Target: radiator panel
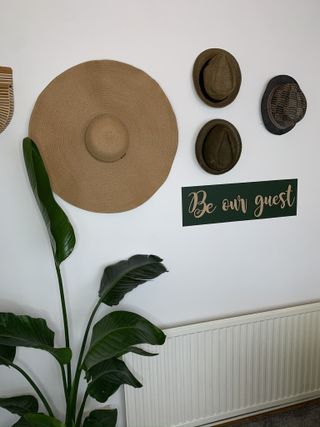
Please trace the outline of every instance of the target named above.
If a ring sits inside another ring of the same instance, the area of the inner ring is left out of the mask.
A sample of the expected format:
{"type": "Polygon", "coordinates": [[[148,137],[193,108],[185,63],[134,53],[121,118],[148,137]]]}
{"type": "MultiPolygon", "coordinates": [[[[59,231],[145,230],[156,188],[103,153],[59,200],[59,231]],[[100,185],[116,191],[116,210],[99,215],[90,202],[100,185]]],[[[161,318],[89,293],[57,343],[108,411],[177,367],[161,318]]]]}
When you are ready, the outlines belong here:
{"type": "Polygon", "coordinates": [[[167,340],[164,346],[143,346],[146,350],[159,353],[157,357],[143,357],[128,353],[125,359],[128,366],[143,384],[142,389],[134,389],[125,385],[126,414],[128,427],[148,427],[199,426],[282,405],[320,396],[320,303],[316,303],[225,319],[166,329],[167,340]]]}

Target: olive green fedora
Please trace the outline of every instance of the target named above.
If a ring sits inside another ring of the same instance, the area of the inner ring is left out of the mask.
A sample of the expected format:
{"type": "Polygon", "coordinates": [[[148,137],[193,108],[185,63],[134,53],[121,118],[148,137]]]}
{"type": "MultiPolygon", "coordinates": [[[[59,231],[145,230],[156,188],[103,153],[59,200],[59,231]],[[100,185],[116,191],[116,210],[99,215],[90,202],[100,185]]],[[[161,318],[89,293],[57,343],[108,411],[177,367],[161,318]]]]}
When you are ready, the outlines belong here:
{"type": "Polygon", "coordinates": [[[225,120],[219,119],[215,119],[206,123],[201,129],[198,135],[196,143],[196,156],[199,163],[204,170],[212,174],[222,174],[232,169],[239,160],[242,149],[242,145],[240,136],[235,126],[225,120]]]}
{"type": "Polygon", "coordinates": [[[242,79],[239,65],[234,56],[225,50],[217,48],[212,48],[204,51],[196,58],[193,69],[193,80],[196,91],[201,99],[208,105],[214,107],[223,107],[229,105],[236,97],[239,91],[242,79]]]}

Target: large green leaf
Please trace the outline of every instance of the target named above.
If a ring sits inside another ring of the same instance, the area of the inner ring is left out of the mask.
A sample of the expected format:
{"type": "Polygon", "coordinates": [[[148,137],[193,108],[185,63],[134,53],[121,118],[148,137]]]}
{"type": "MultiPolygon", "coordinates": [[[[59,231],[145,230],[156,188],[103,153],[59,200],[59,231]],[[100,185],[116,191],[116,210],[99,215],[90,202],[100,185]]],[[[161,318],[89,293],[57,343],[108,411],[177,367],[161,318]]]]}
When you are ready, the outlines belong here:
{"type": "Polygon", "coordinates": [[[29,138],[25,138],[23,142],[23,150],[25,163],[31,186],[41,212],[45,221],[50,238],[55,260],[58,265],[70,255],[75,245],[75,236],[73,228],[64,212],[54,199],[49,179],[42,159],[36,144],[29,138]]]}
{"type": "Polygon", "coordinates": [[[2,365],[9,366],[6,360],[12,363],[14,360],[16,352],[16,348],[11,346],[1,345],[0,346],[0,366],[2,365]]]}
{"type": "Polygon", "coordinates": [[[71,350],[68,348],[54,348],[54,332],[48,328],[45,320],[24,315],[16,315],[12,313],[0,313],[0,345],[18,347],[29,347],[44,350],[52,354],[57,359],[60,364],[67,364],[71,359],[71,350]]]}
{"type": "Polygon", "coordinates": [[[29,395],[19,395],[21,396],[16,396],[8,398],[0,398],[0,407],[5,409],[14,414],[22,416],[27,413],[34,412],[38,412],[38,403],[37,399],[33,396],[29,395]]]}
{"type": "Polygon", "coordinates": [[[145,343],[156,345],[162,345],[165,341],[165,335],[162,331],[140,315],[134,313],[123,311],[115,311],[107,315],[97,322],[93,328],[91,343],[84,361],[84,366],[86,370],[90,369],[97,364],[111,358],[120,356],[128,352],[133,345],[145,343]]]}
{"type": "Polygon", "coordinates": [[[91,412],[88,417],[84,420],[83,427],[115,427],[117,419],[117,410],[115,409],[110,409],[106,410],[96,410],[91,412]]]}
{"type": "Polygon", "coordinates": [[[99,296],[105,304],[110,306],[118,304],[127,293],[139,285],[157,277],[161,274],[167,271],[164,265],[161,263],[162,259],[154,255],[135,255],[126,260],[124,260],[109,266],[105,268],[102,278],[99,292],[99,296]]]}
{"type": "Polygon", "coordinates": [[[11,426],[13,427],[30,427],[30,425],[24,418],[20,418],[14,425],[11,426]]]}
{"type": "Polygon", "coordinates": [[[127,352],[130,352],[143,356],[151,357],[156,356],[159,354],[157,353],[152,353],[148,352],[143,349],[139,347],[136,347],[132,346],[127,349],[127,352]]]}
{"type": "Polygon", "coordinates": [[[56,419],[43,414],[39,414],[29,413],[27,414],[26,414],[15,424],[11,427],[67,427],[62,422],[56,419]]]}
{"type": "Polygon", "coordinates": [[[87,375],[91,380],[88,386],[89,395],[102,403],[106,402],[109,397],[117,391],[121,384],[127,384],[137,388],[143,387],[142,385],[132,374],[124,362],[115,358],[113,358],[98,364],[89,370],[87,375]]]}

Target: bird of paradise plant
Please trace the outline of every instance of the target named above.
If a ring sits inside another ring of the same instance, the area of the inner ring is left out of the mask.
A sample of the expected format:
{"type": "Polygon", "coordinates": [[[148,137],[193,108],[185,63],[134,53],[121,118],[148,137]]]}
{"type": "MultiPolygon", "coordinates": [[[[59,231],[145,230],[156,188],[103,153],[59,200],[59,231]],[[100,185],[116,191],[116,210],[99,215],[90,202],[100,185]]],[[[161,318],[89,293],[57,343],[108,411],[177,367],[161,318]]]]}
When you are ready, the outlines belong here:
{"type": "Polygon", "coordinates": [[[64,293],[64,286],[60,268],[61,263],[72,253],[76,242],[74,231],[66,215],[54,198],[47,173],[43,161],[36,145],[30,138],[25,138],[23,142],[24,160],[32,189],[46,225],[50,239],[60,295],[64,332],[64,347],[58,348],[54,346],[54,333],[48,326],[45,320],[24,315],[4,312],[0,313],[0,364],[18,371],[32,387],[34,394],[0,398],[0,406],[20,417],[13,427],[115,427],[117,419],[117,410],[108,408],[91,411],[84,419],[84,409],[89,396],[103,403],[123,384],[139,387],[143,386],[133,375],[120,357],[129,352],[147,356],[153,355],[136,346],[143,343],[154,345],[162,345],[165,341],[165,333],[140,315],[126,311],[111,311],[93,325],[96,313],[101,306],[106,305],[110,306],[117,305],[129,291],[167,271],[160,258],[154,255],[135,255],[130,258],[106,267],[102,275],[97,302],[93,309],[85,330],[81,347],[77,360],[73,369],[71,363],[72,357],[68,321],[68,315],[64,293]],[[45,394],[26,371],[16,361],[16,352],[19,347],[28,347],[47,351],[56,359],[61,372],[62,386],[65,398],[65,416],[63,421],[57,418],[45,394]],[[82,397],[82,404],[77,406],[81,374],[85,374],[87,387],[82,397]],[[45,413],[39,412],[39,399],[43,406],[45,413]]]}

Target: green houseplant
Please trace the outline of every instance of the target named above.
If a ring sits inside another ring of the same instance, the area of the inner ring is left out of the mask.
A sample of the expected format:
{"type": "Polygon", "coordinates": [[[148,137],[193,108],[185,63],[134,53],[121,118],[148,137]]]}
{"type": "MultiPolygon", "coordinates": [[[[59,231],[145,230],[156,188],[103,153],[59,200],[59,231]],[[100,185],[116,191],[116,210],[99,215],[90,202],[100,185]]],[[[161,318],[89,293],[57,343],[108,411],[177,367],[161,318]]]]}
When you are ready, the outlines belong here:
{"type": "Polygon", "coordinates": [[[93,325],[95,315],[100,307],[106,305],[110,306],[117,305],[129,291],[167,271],[159,257],[152,255],[136,255],[105,268],[102,276],[98,298],[87,324],[77,362],[73,370],[71,365],[72,353],[70,346],[68,318],[64,294],[64,287],[59,265],[72,253],[76,241],[73,229],[66,215],[54,199],[46,169],[36,145],[30,138],[24,138],[23,149],[25,163],[32,189],[46,224],[51,243],[59,288],[64,327],[65,345],[62,349],[54,346],[54,332],[50,330],[44,319],[10,313],[0,313],[0,364],[19,371],[29,383],[37,397],[28,395],[0,398],[0,406],[21,417],[13,426],[18,427],[113,427],[117,422],[117,409],[101,409],[92,411],[84,420],[83,414],[88,395],[100,402],[104,402],[123,384],[128,384],[134,387],[142,387],[141,383],[134,377],[120,357],[129,351],[146,356],[153,356],[136,345],[144,343],[161,346],[165,341],[165,336],[162,331],[140,315],[125,311],[111,311],[93,325]],[[46,397],[27,372],[14,363],[17,347],[31,347],[49,352],[56,360],[60,367],[62,383],[66,404],[65,417],[63,421],[57,419],[46,397]],[[87,387],[82,399],[82,403],[77,408],[77,401],[79,390],[79,381],[83,373],[87,381],[87,387]],[[47,413],[39,413],[38,398],[42,403],[47,413]]]}

